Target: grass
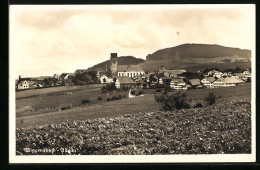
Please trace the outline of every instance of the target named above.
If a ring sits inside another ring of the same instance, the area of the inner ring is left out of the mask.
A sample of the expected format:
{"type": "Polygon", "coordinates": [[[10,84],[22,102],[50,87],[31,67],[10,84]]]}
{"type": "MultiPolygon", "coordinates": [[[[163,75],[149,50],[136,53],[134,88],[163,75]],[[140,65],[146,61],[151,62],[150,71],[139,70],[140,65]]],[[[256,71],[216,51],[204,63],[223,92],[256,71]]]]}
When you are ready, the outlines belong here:
{"type": "MultiPolygon", "coordinates": [[[[55,111],[48,113],[43,113],[35,112],[28,115],[28,110],[30,107],[29,102],[40,105],[45,106],[53,105],[62,103],[71,102],[79,102],[83,99],[88,98],[92,99],[91,96],[95,96],[93,100],[97,101],[97,94],[95,93],[100,93],[100,90],[94,89],[89,88],[78,92],[76,94],[61,96],[55,99],[54,96],[46,96],[38,99],[36,98],[29,98],[25,99],[17,100],[17,104],[21,107],[28,106],[25,111],[17,111],[16,116],[16,128],[25,127],[33,127],[38,125],[42,125],[46,124],[68,122],[77,120],[92,119],[103,117],[111,117],[118,116],[126,114],[130,114],[138,112],[147,112],[156,110],[160,109],[159,105],[154,101],[154,93],[155,89],[143,89],[145,96],[129,99],[124,99],[115,101],[105,102],[101,102],[100,104],[90,105],[86,107],[82,107],[60,111],[55,111]]],[[[222,96],[222,97],[245,96],[250,96],[251,92],[251,83],[246,83],[240,86],[224,88],[206,89],[196,89],[187,91],[187,97],[198,101],[202,100],[211,90],[215,93],[217,97],[222,96]]],[[[106,98],[106,94],[101,94],[104,101],[106,98]]],[[[221,97],[215,102],[217,103],[221,102],[221,97]]]]}
{"type": "Polygon", "coordinates": [[[95,104],[96,105],[90,105],[86,107],[81,107],[73,109],[70,109],[62,111],[57,111],[49,113],[41,114],[36,114],[28,116],[24,116],[16,117],[16,128],[25,127],[30,127],[47,124],[54,123],[68,122],[76,120],[92,119],[96,118],[105,117],[112,117],[139,112],[147,111],[151,111],[159,109],[159,107],[154,101],[153,95],[149,94],[151,95],[147,95],[130,99],[124,99],[113,101],[100,103],[99,105],[95,104]],[[21,120],[23,122],[21,125],[21,120]]]}

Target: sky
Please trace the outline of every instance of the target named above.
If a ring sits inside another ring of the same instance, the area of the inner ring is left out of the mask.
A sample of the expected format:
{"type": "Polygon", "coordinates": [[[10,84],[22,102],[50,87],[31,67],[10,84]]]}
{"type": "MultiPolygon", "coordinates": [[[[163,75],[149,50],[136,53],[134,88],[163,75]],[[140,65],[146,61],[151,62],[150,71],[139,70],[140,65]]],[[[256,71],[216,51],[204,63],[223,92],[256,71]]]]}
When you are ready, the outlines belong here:
{"type": "Polygon", "coordinates": [[[65,72],[72,73],[77,69],[86,69],[94,65],[109,59],[111,53],[118,53],[118,56],[127,56],[129,55],[145,59],[148,54],[151,54],[160,49],[177,46],[186,43],[218,44],[225,46],[251,50],[255,45],[255,9],[253,5],[80,5],[82,6],[56,5],[11,5],[9,16],[9,50],[10,68],[17,78],[19,74],[23,77],[40,76],[47,76],[55,74],[60,74],[65,72]]]}

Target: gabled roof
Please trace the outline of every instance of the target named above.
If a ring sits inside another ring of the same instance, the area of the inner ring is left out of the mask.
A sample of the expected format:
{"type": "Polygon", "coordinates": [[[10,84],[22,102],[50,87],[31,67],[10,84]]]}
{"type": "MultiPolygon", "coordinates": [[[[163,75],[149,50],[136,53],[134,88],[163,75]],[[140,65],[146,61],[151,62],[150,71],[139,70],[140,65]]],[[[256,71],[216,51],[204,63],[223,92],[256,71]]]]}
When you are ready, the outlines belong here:
{"type": "Polygon", "coordinates": [[[241,77],[246,77],[246,75],[242,73],[235,73],[236,76],[241,77]]]}
{"type": "Polygon", "coordinates": [[[22,85],[24,83],[30,84],[29,83],[27,80],[23,80],[19,82],[18,85],[22,85]]]}
{"type": "Polygon", "coordinates": [[[206,77],[208,78],[204,78],[211,83],[215,81],[215,78],[213,77],[206,77]]]}
{"type": "Polygon", "coordinates": [[[126,72],[124,71],[129,72],[143,72],[143,70],[137,65],[118,65],[118,69],[117,67],[118,72],[126,72]]]}
{"type": "Polygon", "coordinates": [[[231,76],[233,77],[221,78],[217,80],[216,81],[216,82],[231,83],[243,83],[244,81],[239,78],[235,76],[231,76]]]}
{"type": "Polygon", "coordinates": [[[200,85],[200,79],[191,79],[189,80],[191,84],[191,85],[195,86],[196,85],[200,85]]]}
{"type": "Polygon", "coordinates": [[[63,79],[69,74],[67,73],[62,73],[60,76],[61,79],[63,79]]]}
{"type": "Polygon", "coordinates": [[[184,80],[181,78],[176,78],[171,80],[173,81],[171,82],[184,83],[184,80]]]}
{"type": "Polygon", "coordinates": [[[135,83],[133,79],[129,77],[118,77],[117,80],[118,80],[120,84],[134,84],[135,83]]]}
{"type": "Polygon", "coordinates": [[[185,70],[178,70],[164,69],[159,69],[158,72],[158,74],[163,73],[176,74],[176,75],[181,74],[187,71],[185,70]]]}

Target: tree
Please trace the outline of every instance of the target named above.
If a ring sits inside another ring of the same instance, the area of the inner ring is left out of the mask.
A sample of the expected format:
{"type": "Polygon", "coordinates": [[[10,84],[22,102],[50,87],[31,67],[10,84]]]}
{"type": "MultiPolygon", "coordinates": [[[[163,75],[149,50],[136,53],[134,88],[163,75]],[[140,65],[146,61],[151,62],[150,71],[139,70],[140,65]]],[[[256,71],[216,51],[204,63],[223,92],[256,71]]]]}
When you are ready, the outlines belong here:
{"type": "Polygon", "coordinates": [[[91,71],[86,73],[91,76],[91,77],[94,82],[98,82],[99,81],[97,75],[96,71],[91,71]]]}
{"type": "Polygon", "coordinates": [[[94,82],[89,74],[85,73],[78,73],[74,78],[73,76],[72,82],[77,85],[84,85],[94,83],[94,82]]]}
{"type": "Polygon", "coordinates": [[[214,92],[213,91],[209,92],[209,93],[207,97],[206,96],[204,100],[210,105],[213,105],[216,101],[216,96],[214,92]]]}
{"type": "Polygon", "coordinates": [[[174,109],[190,108],[187,97],[185,92],[180,92],[180,91],[176,93],[163,93],[156,95],[155,96],[155,101],[161,105],[164,110],[170,111],[174,109]]]}

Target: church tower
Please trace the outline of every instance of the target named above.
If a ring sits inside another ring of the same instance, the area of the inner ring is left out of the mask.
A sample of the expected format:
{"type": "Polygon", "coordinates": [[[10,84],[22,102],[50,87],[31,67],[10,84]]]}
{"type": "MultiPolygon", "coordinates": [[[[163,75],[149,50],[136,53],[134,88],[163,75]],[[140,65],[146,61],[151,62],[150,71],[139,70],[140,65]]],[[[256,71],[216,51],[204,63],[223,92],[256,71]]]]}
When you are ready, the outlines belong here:
{"type": "Polygon", "coordinates": [[[110,64],[109,70],[112,77],[117,76],[117,70],[118,60],[117,53],[111,53],[110,64]]]}

